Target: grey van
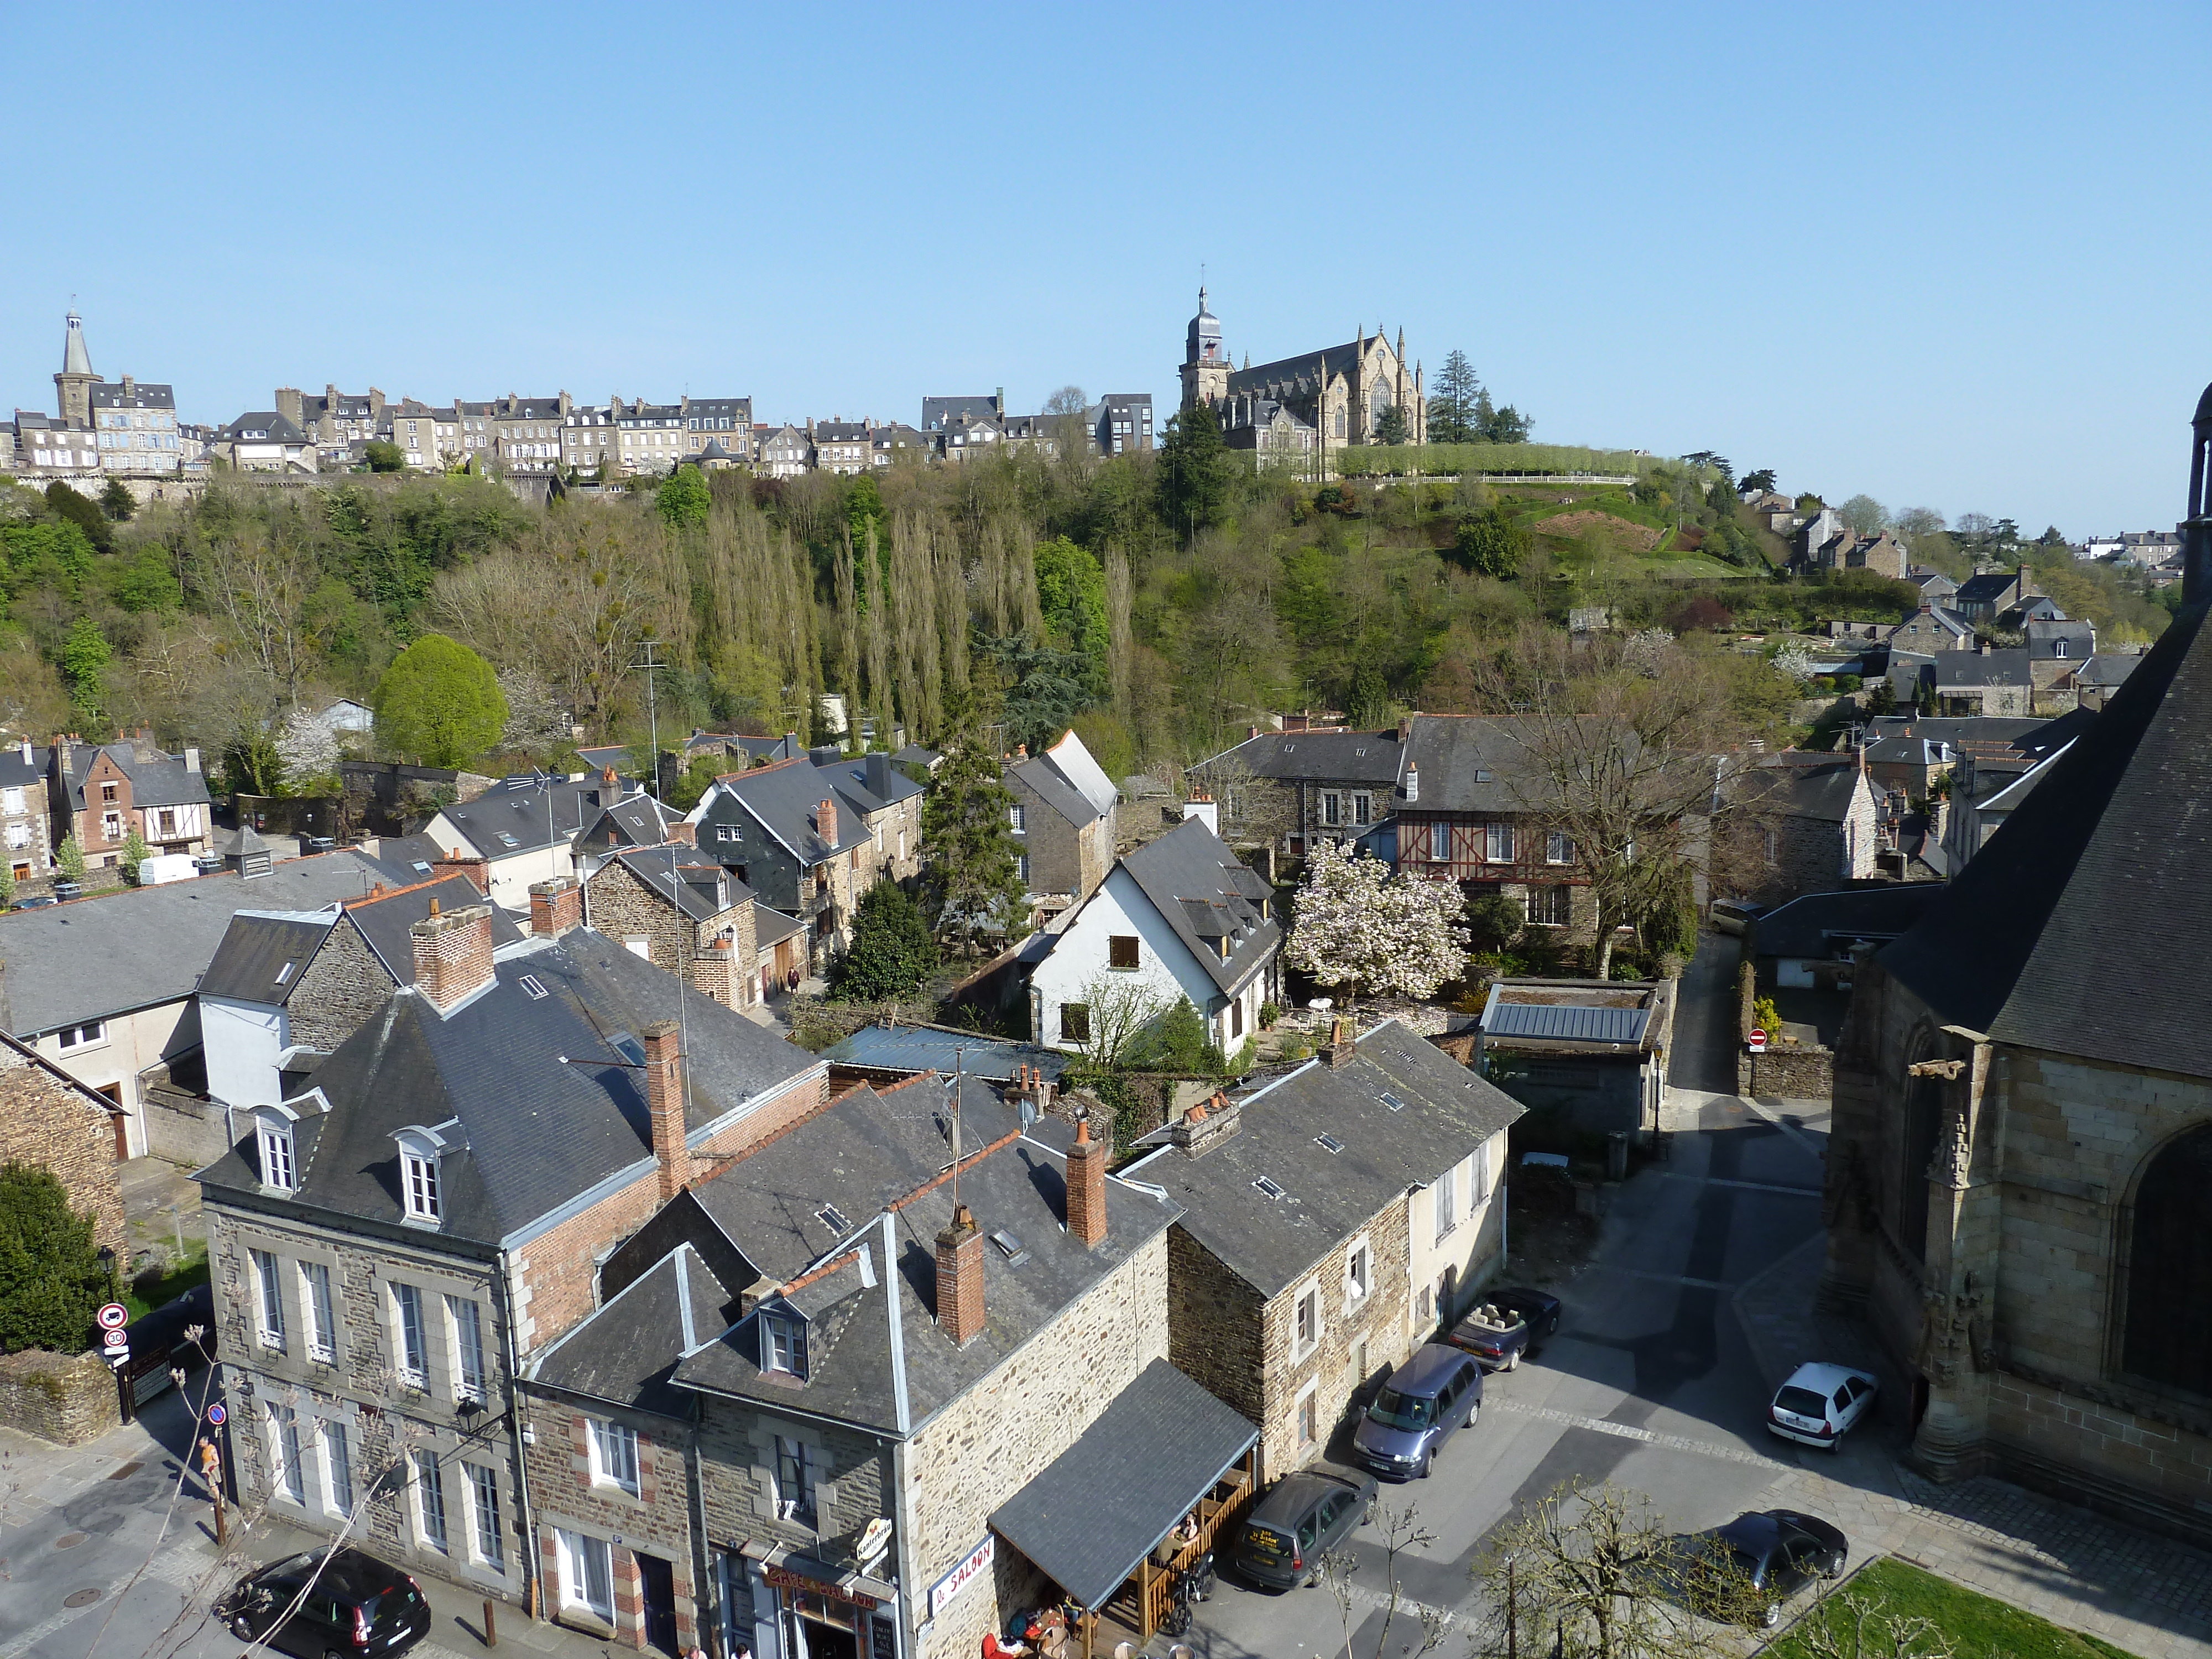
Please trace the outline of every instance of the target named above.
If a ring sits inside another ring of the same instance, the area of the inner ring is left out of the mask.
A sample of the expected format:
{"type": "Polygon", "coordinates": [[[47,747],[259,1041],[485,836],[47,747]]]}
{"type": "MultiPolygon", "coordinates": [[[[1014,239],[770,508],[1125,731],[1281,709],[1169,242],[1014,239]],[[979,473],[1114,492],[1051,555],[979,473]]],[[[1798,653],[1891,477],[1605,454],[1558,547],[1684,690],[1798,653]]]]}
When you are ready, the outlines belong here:
{"type": "Polygon", "coordinates": [[[1420,1348],[1390,1376],[1354,1431],[1352,1448],[1358,1462],[1382,1478],[1400,1480],[1428,1476],[1438,1446],[1457,1428],[1474,1420],[1483,1393],[1483,1369],[1473,1354],[1433,1342],[1420,1348]]]}

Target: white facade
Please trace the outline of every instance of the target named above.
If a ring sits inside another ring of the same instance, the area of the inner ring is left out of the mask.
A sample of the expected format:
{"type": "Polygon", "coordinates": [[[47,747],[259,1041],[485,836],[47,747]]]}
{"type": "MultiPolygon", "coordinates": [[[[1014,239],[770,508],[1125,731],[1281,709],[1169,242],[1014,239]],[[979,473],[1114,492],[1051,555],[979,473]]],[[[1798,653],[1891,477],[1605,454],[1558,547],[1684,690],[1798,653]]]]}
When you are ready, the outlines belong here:
{"type": "Polygon", "coordinates": [[[568,840],[562,839],[550,845],[511,848],[500,845],[479,848],[441,811],[423,832],[441,849],[457,848],[487,860],[490,882],[489,899],[507,910],[526,914],[529,907],[529,888],[532,884],[578,874],[568,840]]]}
{"type": "Polygon", "coordinates": [[[1508,1157],[1506,1133],[1500,1131],[1447,1175],[1409,1193],[1406,1198],[1408,1250],[1408,1328],[1419,1340],[1441,1321],[1456,1318],[1467,1306],[1473,1291],[1487,1280],[1503,1258],[1503,1240],[1498,1235],[1493,1199],[1508,1157]]]}
{"type": "Polygon", "coordinates": [[[148,1148],[139,1073],[199,1040],[194,999],[187,997],[39,1036],[33,1045],[40,1056],[56,1064],[75,1079],[123,1106],[126,1112],[127,1152],[130,1157],[143,1156],[148,1148]]]}
{"type": "Polygon", "coordinates": [[[279,1103],[282,1098],[280,1055],[290,1044],[289,1019],[283,1007],[204,995],[199,1000],[201,1030],[210,1096],[215,1100],[239,1109],[279,1103]]]}
{"type": "Polygon", "coordinates": [[[1066,1008],[1073,1003],[1086,1009],[1097,984],[1139,984],[1160,1002],[1161,1012],[1185,996],[1206,1021],[1210,1038],[1230,1054],[1258,1030],[1258,1008],[1267,998],[1275,961],[1272,955],[1254,963],[1233,995],[1224,995],[1206,968],[1157,909],[1126,868],[1118,862],[1097,890],[1074,913],[1054,948],[1033,971],[1030,987],[1031,1040],[1073,1051],[1083,1045],[1066,1035],[1066,1008]],[[1137,939],[1137,965],[1133,968],[1111,966],[1115,938],[1137,939]]]}

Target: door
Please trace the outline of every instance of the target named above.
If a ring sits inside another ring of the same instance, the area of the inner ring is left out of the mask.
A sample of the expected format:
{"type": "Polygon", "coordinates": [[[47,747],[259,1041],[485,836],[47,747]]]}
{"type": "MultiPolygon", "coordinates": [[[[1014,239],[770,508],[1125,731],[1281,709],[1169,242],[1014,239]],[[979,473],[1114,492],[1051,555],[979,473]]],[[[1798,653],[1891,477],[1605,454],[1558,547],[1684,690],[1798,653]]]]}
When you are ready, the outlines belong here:
{"type": "MultiPolygon", "coordinates": [[[[119,1112],[112,1116],[115,1144],[115,1154],[118,1162],[129,1161],[130,1154],[128,1145],[128,1113],[119,1112]]],[[[123,1106],[121,1083],[113,1083],[99,1086],[97,1091],[119,1108],[123,1106]]]]}
{"type": "Polygon", "coordinates": [[[671,1656],[680,1653],[677,1644],[676,1613],[672,1564],[665,1559],[640,1553],[635,1557],[641,1575],[645,1644],[671,1656]]]}

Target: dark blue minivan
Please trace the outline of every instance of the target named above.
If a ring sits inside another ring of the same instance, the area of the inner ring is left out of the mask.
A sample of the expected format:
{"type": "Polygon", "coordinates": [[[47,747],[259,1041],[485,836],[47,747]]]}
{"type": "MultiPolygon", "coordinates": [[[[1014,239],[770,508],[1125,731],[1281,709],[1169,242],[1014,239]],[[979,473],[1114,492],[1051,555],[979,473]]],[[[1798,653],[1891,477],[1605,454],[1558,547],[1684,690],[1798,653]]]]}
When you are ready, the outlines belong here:
{"type": "Polygon", "coordinates": [[[1399,1481],[1428,1475],[1437,1449],[1453,1431],[1474,1420],[1483,1393],[1483,1369],[1474,1356],[1454,1347],[1431,1342],[1419,1349],[1390,1376],[1354,1431],[1352,1447],[1359,1464],[1382,1478],[1399,1481]]]}

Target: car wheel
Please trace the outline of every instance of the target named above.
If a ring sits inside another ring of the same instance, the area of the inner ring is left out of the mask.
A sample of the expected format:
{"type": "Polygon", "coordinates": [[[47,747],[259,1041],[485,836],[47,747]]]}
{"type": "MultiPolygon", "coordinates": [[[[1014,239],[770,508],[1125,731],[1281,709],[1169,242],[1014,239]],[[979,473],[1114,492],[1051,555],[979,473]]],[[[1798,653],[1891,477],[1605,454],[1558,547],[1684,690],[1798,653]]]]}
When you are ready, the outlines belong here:
{"type": "Polygon", "coordinates": [[[1763,1628],[1772,1629],[1778,1626],[1781,1619],[1781,1608],[1779,1603],[1769,1603],[1764,1607],[1760,1621],[1763,1628]]]}
{"type": "Polygon", "coordinates": [[[231,1632],[241,1640],[252,1641],[252,1627],[249,1623],[242,1615],[231,1620],[231,1632]]]}
{"type": "Polygon", "coordinates": [[[1846,1561],[1846,1553],[1840,1550],[1832,1553],[1826,1558],[1822,1568],[1823,1576],[1829,1578],[1838,1577],[1842,1573],[1846,1561]]]}
{"type": "Polygon", "coordinates": [[[1508,1372],[1516,1370],[1521,1358],[1521,1351],[1516,1351],[1506,1357],[1501,1369],[1508,1372]]]}
{"type": "Polygon", "coordinates": [[[1434,1458],[1434,1449],[1432,1448],[1424,1453],[1421,1462],[1413,1478],[1424,1480],[1428,1479],[1431,1474],[1434,1458]]]}

